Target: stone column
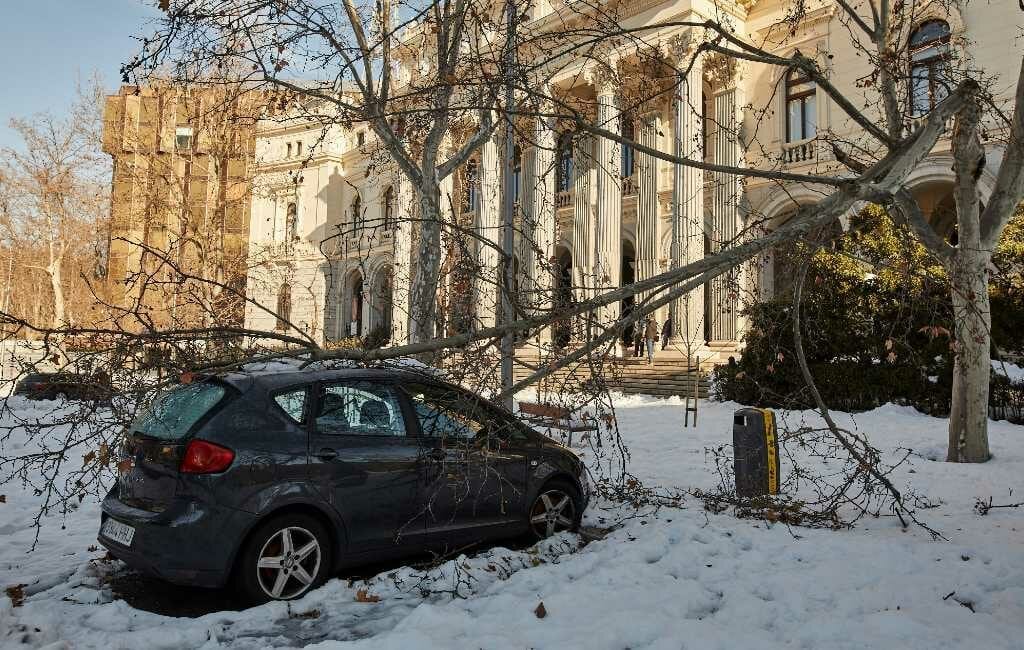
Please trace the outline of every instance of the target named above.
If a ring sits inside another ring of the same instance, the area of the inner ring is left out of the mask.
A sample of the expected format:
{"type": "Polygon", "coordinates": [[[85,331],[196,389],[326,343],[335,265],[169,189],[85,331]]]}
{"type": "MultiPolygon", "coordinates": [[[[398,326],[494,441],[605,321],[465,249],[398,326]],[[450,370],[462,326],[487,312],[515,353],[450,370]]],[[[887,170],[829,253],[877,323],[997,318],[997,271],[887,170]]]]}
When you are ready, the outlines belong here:
{"type": "MultiPolygon", "coordinates": [[[[672,229],[671,268],[678,268],[703,258],[705,230],[704,201],[704,171],[699,169],[678,164],[673,167],[672,229]]],[[[675,53],[676,67],[687,72],[681,78],[673,103],[674,155],[696,160],[704,160],[703,133],[703,59],[699,56],[695,58],[687,37],[675,53]]],[[[671,303],[670,314],[673,324],[673,341],[691,354],[704,342],[704,289],[700,287],[671,303]]]]}
{"type": "MultiPolygon", "coordinates": [[[[553,307],[554,292],[556,287],[554,273],[556,268],[554,262],[557,227],[555,212],[555,132],[552,119],[541,117],[535,124],[534,146],[527,152],[524,168],[522,203],[532,241],[522,262],[528,270],[529,288],[536,293],[533,302],[537,313],[549,312],[553,307]]],[[[541,342],[551,341],[551,328],[547,327],[540,332],[541,342]]]]}
{"type": "MultiPolygon", "coordinates": [[[[741,187],[741,178],[735,174],[715,173],[713,219],[711,237],[712,250],[716,252],[735,244],[739,230],[741,187]]],[[[739,283],[739,269],[733,269],[712,281],[711,292],[712,317],[711,338],[715,341],[735,341],[738,335],[739,283]]],[[[723,89],[715,95],[715,162],[722,165],[738,166],[741,158],[741,146],[738,136],[739,123],[736,90],[734,86],[723,89]]]]}
{"type": "Polygon", "coordinates": [[[412,253],[412,218],[414,201],[414,192],[411,183],[405,175],[399,172],[395,185],[396,191],[396,224],[393,237],[393,292],[392,345],[402,345],[409,342],[410,291],[412,279],[411,257],[412,253]]]}
{"type": "MultiPolygon", "coordinates": [[[[622,213],[621,162],[621,148],[618,142],[605,138],[597,138],[595,150],[596,182],[597,190],[594,269],[595,293],[599,294],[621,286],[622,213]]],[[[591,76],[597,92],[597,109],[596,122],[599,127],[615,133],[620,131],[620,117],[614,81],[611,71],[600,68],[591,76]]],[[[597,321],[603,326],[610,326],[620,316],[620,305],[614,304],[600,308],[597,321]]]]}
{"type": "Polygon", "coordinates": [[[574,300],[581,301],[590,298],[594,284],[592,262],[592,235],[595,231],[595,217],[591,195],[591,175],[593,168],[593,139],[588,135],[581,135],[574,140],[573,171],[572,185],[574,206],[573,215],[573,232],[572,236],[573,290],[574,300]]]}
{"type": "MultiPolygon", "coordinates": [[[[637,182],[637,218],[636,281],[647,279],[659,274],[659,227],[658,184],[658,160],[649,154],[637,151],[636,158],[637,182]]],[[[654,149],[659,149],[660,119],[655,113],[636,120],[634,132],[638,143],[654,149]]],[[[636,296],[638,303],[650,292],[645,292],[636,296]]]]}
{"type": "Polygon", "coordinates": [[[474,279],[474,301],[476,313],[476,325],[480,328],[494,327],[496,321],[499,292],[497,287],[499,255],[496,246],[500,246],[501,179],[497,138],[493,137],[487,139],[481,147],[478,181],[479,194],[475,228],[477,234],[483,241],[477,240],[474,245],[480,270],[474,279]]]}
{"type": "Polygon", "coordinates": [[[454,191],[454,174],[450,174],[439,181],[439,214],[441,222],[440,251],[439,250],[441,272],[438,301],[438,318],[437,331],[439,336],[445,335],[443,323],[451,323],[451,288],[454,274],[452,268],[447,263],[450,242],[456,217],[453,211],[454,191]]]}
{"type": "Polygon", "coordinates": [[[538,301],[535,283],[541,274],[538,268],[540,257],[534,249],[536,237],[539,233],[536,214],[536,150],[533,145],[522,150],[520,163],[521,167],[518,209],[518,215],[521,220],[521,230],[516,233],[516,249],[520,264],[519,275],[521,279],[520,290],[525,307],[532,310],[538,301]]]}

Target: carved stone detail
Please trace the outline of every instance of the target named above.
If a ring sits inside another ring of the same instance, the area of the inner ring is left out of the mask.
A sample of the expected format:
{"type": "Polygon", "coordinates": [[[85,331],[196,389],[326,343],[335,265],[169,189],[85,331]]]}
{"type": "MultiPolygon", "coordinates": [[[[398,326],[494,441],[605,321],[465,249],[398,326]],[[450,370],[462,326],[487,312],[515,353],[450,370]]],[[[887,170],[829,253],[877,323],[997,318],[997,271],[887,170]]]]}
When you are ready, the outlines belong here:
{"type": "Polygon", "coordinates": [[[708,54],[705,58],[704,67],[706,77],[715,85],[724,89],[735,86],[743,77],[746,67],[743,61],[716,52],[708,54]]]}

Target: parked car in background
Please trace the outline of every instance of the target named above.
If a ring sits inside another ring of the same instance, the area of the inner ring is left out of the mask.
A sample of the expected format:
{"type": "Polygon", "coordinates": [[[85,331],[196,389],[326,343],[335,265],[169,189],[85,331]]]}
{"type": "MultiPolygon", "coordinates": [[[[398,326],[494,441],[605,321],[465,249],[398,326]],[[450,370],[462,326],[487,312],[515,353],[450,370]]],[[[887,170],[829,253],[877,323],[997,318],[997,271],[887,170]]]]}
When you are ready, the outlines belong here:
{"type": "Polygon", "coordinates": [[[530,428],[507,411],[464,389],[409,371],[346,369],[225,374],[177,385],[158,395],[129,429],[119,479],[103,502],[99,541],[126,564],[174,583],[216,587],[231,583],[251,602],[297,598],[318,585],[339,568],[430,551],[446,550],[525,533],[541,537],[578,527],[589,493],[585,467],[576,454],[530,428]]]}
{"type": "Polygon", "coordinates": [[[13,394],[36,400],[46,400],[61,399],[109,402],[115,393],[108,377],[101,373],[90,374],[69,372],[55,372],[49,373],[39,372],[25,375],[15,386],[13,394]]]}

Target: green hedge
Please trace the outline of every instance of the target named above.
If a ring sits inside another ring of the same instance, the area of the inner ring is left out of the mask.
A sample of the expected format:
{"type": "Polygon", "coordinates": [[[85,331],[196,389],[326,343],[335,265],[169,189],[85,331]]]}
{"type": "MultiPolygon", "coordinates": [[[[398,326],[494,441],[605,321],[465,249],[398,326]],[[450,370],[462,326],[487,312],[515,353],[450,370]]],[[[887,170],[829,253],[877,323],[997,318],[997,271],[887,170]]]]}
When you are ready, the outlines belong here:
{"type": "MultiPolygon", "coordinates": [[[[846,411],[862,411],[889,402],[912,405],[925,412],[941,416],[949,413],[953,357],[951,346],[952,315],[946,274],[907,233],[879,210],[871,208],[852,220],[850,231],[825,248],[799,245],[775,253],[785,266],[796,268],[806,260],[808,269],[801,310],[803,348],[818,387],[829,406],[846,411]]],[[[718,398],[762,406],[807,408],[813,405],[793,354],[792,293],[780,282],[783,287],[776,299],[754,304],[745,311],[749,323],[740,360],[717,368],[713,376],[718,398]]],[[[992,291],[1004,298],[992,307],[1003,311],[998,317],[1003,329],[993,328],[994,342],[1001,348],[1019,349],[1024,302],[1015,298],[1024,294],[1024,283],[1005,282],[992,291]]],[[[1005,411],[1013,411],[1024,389],[1006,381],[993,386],[993,404],[1006,402],[1005,411]]],[[[1003,263],[1019,268],[1017,255],[1024,257],[1024,246],[1004,252],[1003,263]]]]}

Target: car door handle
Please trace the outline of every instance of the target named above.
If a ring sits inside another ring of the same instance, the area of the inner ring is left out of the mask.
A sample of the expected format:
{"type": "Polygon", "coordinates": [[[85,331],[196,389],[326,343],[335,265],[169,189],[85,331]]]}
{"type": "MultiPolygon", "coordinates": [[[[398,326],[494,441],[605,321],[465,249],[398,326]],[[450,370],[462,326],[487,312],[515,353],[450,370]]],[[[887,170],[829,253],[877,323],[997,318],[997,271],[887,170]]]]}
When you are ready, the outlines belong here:
{"type": "Polygon", "coordinates": [[[315,454],[315,457],[321,460],[325,461],[329,461],[337,459],[339,453],[335,450],[330,448],[322,448],[315,454]]]}

